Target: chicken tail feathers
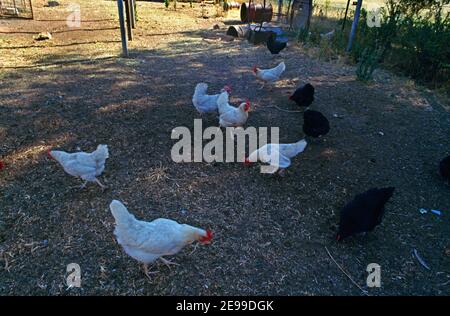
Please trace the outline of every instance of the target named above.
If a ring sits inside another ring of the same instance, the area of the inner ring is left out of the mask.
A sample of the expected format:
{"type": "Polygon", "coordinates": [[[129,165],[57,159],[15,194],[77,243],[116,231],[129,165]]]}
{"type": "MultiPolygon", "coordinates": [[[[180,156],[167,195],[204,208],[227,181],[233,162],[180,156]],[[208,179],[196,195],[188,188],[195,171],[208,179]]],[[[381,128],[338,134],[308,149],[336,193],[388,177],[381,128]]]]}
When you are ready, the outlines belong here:
{"type": "Polygon", "coordinates": [[[205,95],[207,91],[208,87],[209,86],[205,83],[198,83],[195,88],[195,92],[194,94],[199,96],[200,95],[205,95]]]}
{"type": "Polygon", "coordinates": [[[227,92],[222,92],[219,96],[217,100],[218,110],[219,108],[219,113],[222,113],[222,109],[227,105],[229,101],[228,94],[227,92]]]}
{"type": "Polygon", "coordinates": [[[109,158],[109,154],[107,145],[98,145],[97,149],[93,152],[94,158],[97,161],[103,161],[109,158]]]}
{"type": "Polygon", "coordinates": [[[110,205],[110,209],[115,219],[117,225],[126,225],[131,221],[135,219],[133,215],[129,213],[127,209],[120,201],[114,200],[113,200],[110,205]]]}

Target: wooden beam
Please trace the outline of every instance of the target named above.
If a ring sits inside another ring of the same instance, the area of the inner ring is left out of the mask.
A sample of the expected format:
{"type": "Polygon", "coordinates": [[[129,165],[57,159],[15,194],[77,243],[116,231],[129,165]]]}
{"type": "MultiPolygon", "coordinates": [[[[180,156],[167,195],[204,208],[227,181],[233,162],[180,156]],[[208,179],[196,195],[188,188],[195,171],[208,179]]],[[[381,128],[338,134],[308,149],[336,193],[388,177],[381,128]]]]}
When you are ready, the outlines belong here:
{"type": "Polygon", "coordinates": [[[347,16],[350,2],[352,0],[348,0],[347,2],[346,9],[345,13],[342,27],[342,31],[344,31],[345,27],[346,21],[347,16]]]}

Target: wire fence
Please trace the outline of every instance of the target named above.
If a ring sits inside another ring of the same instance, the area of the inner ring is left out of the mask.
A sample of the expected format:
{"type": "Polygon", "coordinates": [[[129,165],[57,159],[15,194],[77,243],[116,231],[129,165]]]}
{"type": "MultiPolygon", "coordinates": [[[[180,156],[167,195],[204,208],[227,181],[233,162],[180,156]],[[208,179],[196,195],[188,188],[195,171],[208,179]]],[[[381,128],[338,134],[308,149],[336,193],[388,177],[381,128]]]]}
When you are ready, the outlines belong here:
{"type": "Polygon", "coordinates": [[[31,0],[0,0],[0,18],[24,18],[33,19],[33,12],[31,0]]]}

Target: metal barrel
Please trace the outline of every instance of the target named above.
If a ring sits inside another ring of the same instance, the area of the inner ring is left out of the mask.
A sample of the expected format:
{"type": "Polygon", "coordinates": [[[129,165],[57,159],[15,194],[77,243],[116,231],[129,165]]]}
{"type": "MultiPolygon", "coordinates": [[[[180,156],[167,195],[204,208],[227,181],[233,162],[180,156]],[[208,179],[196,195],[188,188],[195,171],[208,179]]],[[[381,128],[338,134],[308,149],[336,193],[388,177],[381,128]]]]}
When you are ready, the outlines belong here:
{"type": "Polygon", "coordinates": [[[243,3],[241,6],[240,13],[241,21],[245,23],[253,22],[258,23],[265,22],[269,22],[272,20],[273,12],[273,8],[271,4],[270,4],[265,7],[261,4],[247,3],[243,3]]]}
{"type": "Polygon", "coordinates": [[[234,25],[229,27],[226,34],[235,37],[242,38],[246,38],[248,34],[249,30],[249,26],[247,25],[234,25]]]}

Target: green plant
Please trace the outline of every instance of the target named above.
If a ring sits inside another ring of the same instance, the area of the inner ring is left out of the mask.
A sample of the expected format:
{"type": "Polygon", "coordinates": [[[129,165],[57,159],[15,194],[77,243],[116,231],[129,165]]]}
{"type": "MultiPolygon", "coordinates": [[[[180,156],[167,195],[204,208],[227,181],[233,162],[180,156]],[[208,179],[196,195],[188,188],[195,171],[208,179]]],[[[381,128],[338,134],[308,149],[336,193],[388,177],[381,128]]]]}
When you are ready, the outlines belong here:
{"type": "Polygon", "coordinates": [[[165,7],[168,8],[170,3],[170,0],[164,0],[165,7]]]}
{"type": "Polygon", "coordinates": [[[366,81],[370,80],[374,71],[378,66],[382,53],[383,48],[376,48],[369,46],[364,49],[359,60],[356,72],[357,77],[359,80],[366,81]]]}

